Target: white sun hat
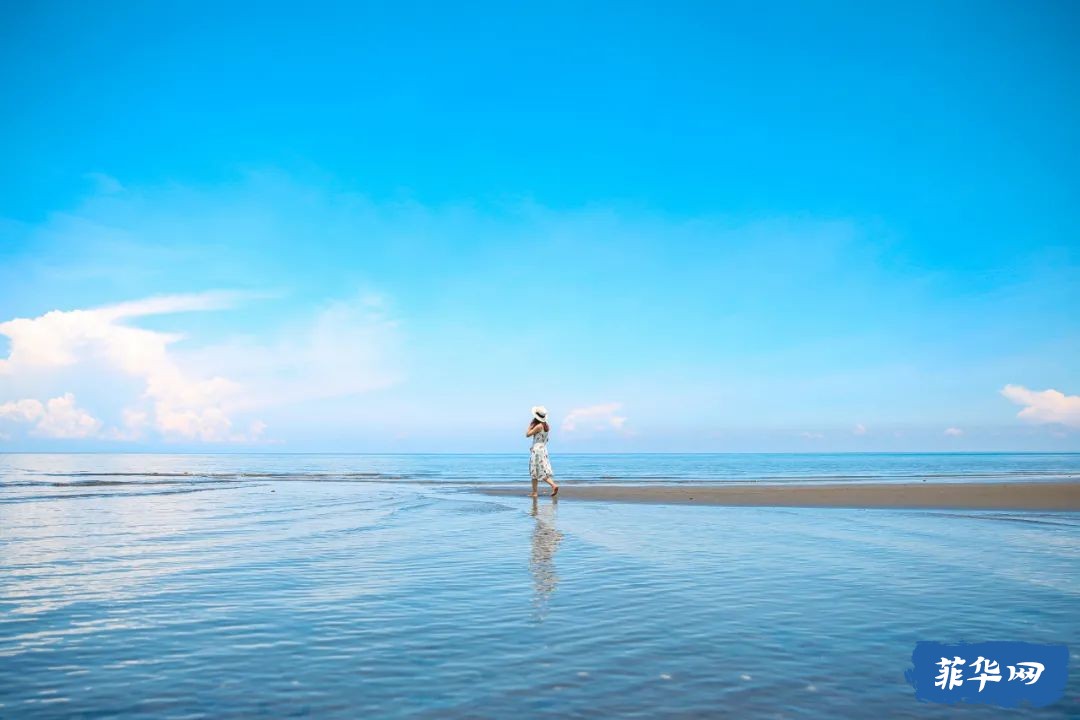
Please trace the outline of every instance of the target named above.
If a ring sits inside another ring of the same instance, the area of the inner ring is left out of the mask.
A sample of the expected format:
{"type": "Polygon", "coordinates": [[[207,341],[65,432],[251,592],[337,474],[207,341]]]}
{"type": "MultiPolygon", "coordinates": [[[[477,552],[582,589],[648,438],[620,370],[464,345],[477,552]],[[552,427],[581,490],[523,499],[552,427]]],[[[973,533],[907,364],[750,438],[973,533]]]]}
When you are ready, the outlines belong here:
{"type": "Polygon", "coordinates": [[[546,422],[548,421],[546,408],[543,406],[533,406],[531,409],[532,414],[535,419],[541,422],[546,422]]]}

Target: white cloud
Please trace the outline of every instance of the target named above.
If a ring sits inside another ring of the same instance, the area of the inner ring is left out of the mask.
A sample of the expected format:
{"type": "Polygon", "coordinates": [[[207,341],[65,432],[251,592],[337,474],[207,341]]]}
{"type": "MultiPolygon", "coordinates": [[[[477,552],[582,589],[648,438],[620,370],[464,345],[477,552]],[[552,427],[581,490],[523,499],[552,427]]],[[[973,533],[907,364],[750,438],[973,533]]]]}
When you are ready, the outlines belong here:
{"type": "Polygon", "coordinates": [[[87,310],[52,311],[36,318],[20,318],[0,323],[0,332],[11,340],[9,357],[0,361],[0,374],[10,375],[65,367],[93,361],[100,361],[110,368],[144,382],[144,401],[152,405],[156,427],[163,435],[202,440],[222,440],[227,438],[230,424],[223,408],[228,398],[239,390],[239,384],[221,377],[199,378],[188,376],[169,353],[169,345],[178,340],[178,336],[125,325],[120,321],[144,316],[212,309],[226,305],[230,296],[220,293],[197,294],[159,297],[87,310]]]}
{"type": "Polygon", "coordinates": [[[965,434],[962,429],[955,427],[949,427],[944,430],[943,434],[950,437],[959,437],[965,434]]]}
{"type": "Polygon", "coordinates": [[[106,437],[113,440],[132,441],[142,439],[150,423],[150,418],[146,411],[135,408],[125,408],[122,412],[122,428],[111,428],[105,433],[106,437]]]}
{"type": "Polygon", "coordinates": [[[255,411],[313,400],[350,396],[390,386],[399,381],[402,375],[397,359],[399,342],[397,322],[387,316],[384,299],[373,295],[364,295],[354,300],[337,300],[327,303],[304,321],[280,329],[276,335],[263,339],[242,339],[186,354],[183,359],[191,368],[202,368],[206,373],[219,372],[231,377],[243,377],[245,391],[230,402],[236,410],[255,411]]]}
{"type": "Polygon", "coordinates": [[[1022,386],[1014,385],[1006,385],[1000,392],[1006,398],[1019,405],[1025,406],[1016,416],[1032,423],[1057,423],[1074,427],[1080,427],[1080,396],[1069,396],[1057,390],[1049,389],[1042,391],[1034,391],[1022,386]]]}
{"type": "Polygon", "coordinates": [[[102,423],[84,410],[76,406],[74,394],[66,393],[65,395],[51,399],[46,403],[44,415],[37,425],[35,433],[43,436],[55,438],[83,438],[96,436],[101,427],[102,423]]]}
{"type": "Polygon", "coordinates": [[[44,407],[42,403],[35,399],[25,399],[17,401],[10,401],[0,405],[0,418],[9,419],[19,421],[32,421],[41,417],[44,413],[44,407]]]}
{"type": "Polygon", "coordinates": [[[865,425],[861,423],[857,423],[853,428],[852,433],[859,436],[866,435],[868,431],[865,425]]]}
{"type": "MultiPolygon", "coordinates": [[[[0,375],[19,385],[19,380],[72,367],[88,375],[105,370],[135,379],[142,391],[123,409],[121,427],[110,428],[101,436],[117,440],[138,440],[151,428],[165,438],[207,441],[253,441],[264,433],[267,424],[256,418],[244,432],[235,428],[236,415],[276,405],[352,394],[394,382],[398,374],[384,369],[384,351],[395,341],[395,324],[383,317],[381,300],[368,295],[355,302],[331,302],[307,322],[281,331],[279,339],[264,343],[237,342],[181,353],[171,347],[182,336],[130,326],[123,321],[149,316],[229,307],[242,296],[236,293],[213,292],[148,298],[99,308],[67,311],[55,310],[35,318],[20,318],[0,323],[0,333],[10,339],[9,357],[0,360],[0,375]]],[[[0,416],[25,420],[43,418],[35,432],[56,437],[84,437],[98,433],[101,423],[64,400],[68,395],[49,401],[48,408],[35,398],[0,404],[0,416]]]]}
{"type": "Polygon", "coordinates": [[[818,432],[804,431],[799,434],[802,438],[810,440],[817,440],[822,439],[825,437],[823,433],[818,432]]]}
{"type": "Polygon", "coordinates": [[[35,399],[26,399],[4,403],[0,407],[0,418],[35,424],[31,434],[53,438],[84,438],[96,436],[101,428],[102,422],[77,406],[74,395],[67,393],[59,397],[52,398],[44,404],[35,399]]]}
{"type": "Polygon", "coordinates": [[[180,337],[119,324],[122,320],[146,316],[215,309],[227,306],[234,294],[214,292],[186,295],[163,296],[91,309],[67,311],[54,310],[36,318],[17,318],[0,324],[0,333],[10,338],[11,346],[8,358],[0,360],[0,374],[12,374],[21,370],[61,367],[76,364],[84,354],[101,353],[107,361],[134,375],[151,374],[152,369],[167,365],[166,346],[180,337]]]}
{"type": "Polygon", "coordinates": [[[623,432],[627,418],[618,414],[622,407],[621,403],[614,402],[572,409],[564,418],[561,428],[564,432],[613,430],[617,432],[623,432]]]}

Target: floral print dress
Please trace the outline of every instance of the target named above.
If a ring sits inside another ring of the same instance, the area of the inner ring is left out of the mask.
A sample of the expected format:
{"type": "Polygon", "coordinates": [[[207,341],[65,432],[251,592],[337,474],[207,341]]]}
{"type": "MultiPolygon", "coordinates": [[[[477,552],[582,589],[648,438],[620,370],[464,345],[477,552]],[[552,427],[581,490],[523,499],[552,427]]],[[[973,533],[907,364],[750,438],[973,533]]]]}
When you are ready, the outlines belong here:
{"type": "Polygon", "coordinates": [[[530,454],[530,476],[535,481],[540,481],[552,478],[553,472],[548,454],[547,443],[549,435],[549,431],[541,429],[532,436],[532,444],[530,454]]]}

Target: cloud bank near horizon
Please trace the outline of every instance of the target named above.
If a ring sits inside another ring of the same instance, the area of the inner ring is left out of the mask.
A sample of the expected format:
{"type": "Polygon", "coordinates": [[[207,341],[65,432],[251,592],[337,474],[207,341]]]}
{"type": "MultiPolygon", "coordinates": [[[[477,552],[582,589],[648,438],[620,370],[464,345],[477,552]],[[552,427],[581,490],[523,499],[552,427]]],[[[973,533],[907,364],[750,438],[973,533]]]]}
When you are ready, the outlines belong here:
{"type": "Polygon", "coordinates": [[[183,353],[173,348],[185,335],[146,329],[128,323],[139,318],[225,309],[249,298],[251,294],[218,291],[153,297],[88,309],[54,310],[34,318],[17,318],[0,323],[0,333],[10,341],[9,355],[0,360],[0,381],[10,394],[24,385],[37,387],[74,382],[86,390],[98,382],[123,388],[117,377],[133,380],[138,391],[122,400],[118,421],[110,426],[77,403],[76,393],[66,386],[56,398],[20,397],[0,404],[0,418],[28,426],[32,436],[71,439],[141,440],[151,433],[168,440],[248,443],[258,441],[268,426],[257,414],[263,409],[304,400],[351,395],[395,383],[399,374],[384,363],[385,355],[396,343],[396,323],[384,316],[381,298],[370,296],[325,304],[304,323],[267,342],[241,338],[183,353]],[[246,426],[238,430],[238,416],[247,417],[246,426]]]}

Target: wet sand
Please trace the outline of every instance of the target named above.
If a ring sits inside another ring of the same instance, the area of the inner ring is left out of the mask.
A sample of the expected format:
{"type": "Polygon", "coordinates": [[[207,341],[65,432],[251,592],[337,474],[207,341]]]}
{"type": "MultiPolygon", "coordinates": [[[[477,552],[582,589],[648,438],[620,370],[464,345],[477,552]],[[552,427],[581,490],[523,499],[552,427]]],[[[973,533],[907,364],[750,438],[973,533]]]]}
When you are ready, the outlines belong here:
{"type": "MultiPolygon", "coordinates": [[[[562,485],[559,499],[697,505],[808,507],[862,508],[897,508],[1080,511],[1080,483],[921,483],[861,483],[806,485],[690,485],[666,486],[562,485]]],[[[530,488],[522,487],[477,488],[487,495],[526,496],[530,488]]]]}

